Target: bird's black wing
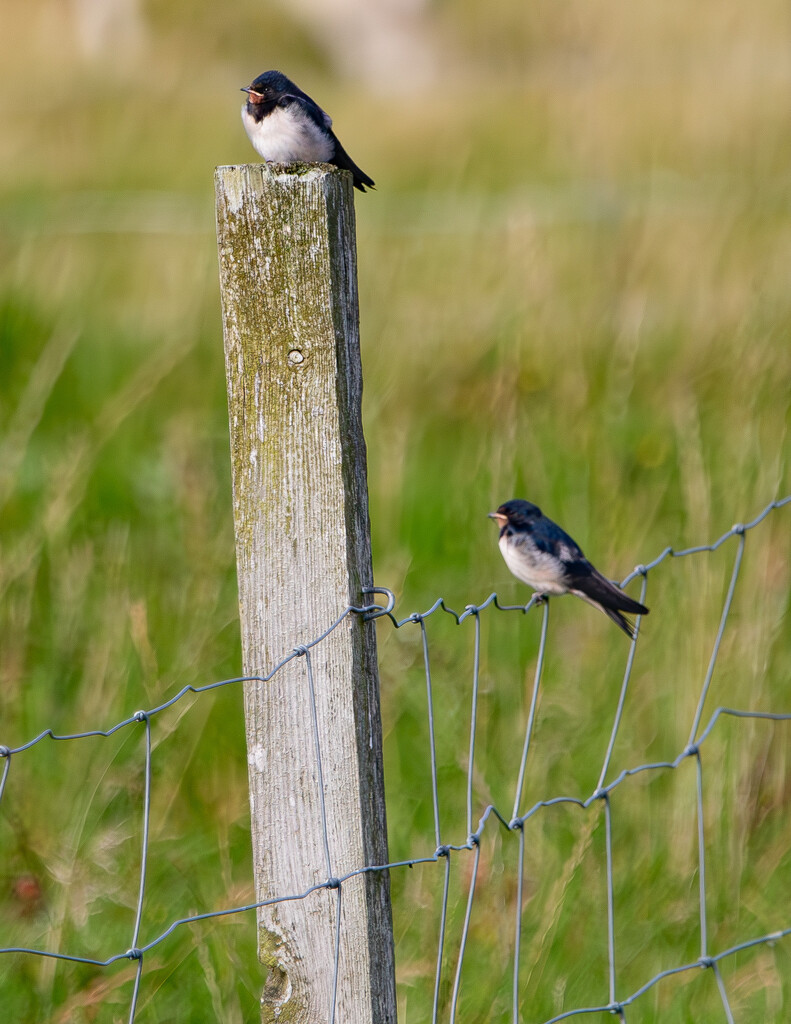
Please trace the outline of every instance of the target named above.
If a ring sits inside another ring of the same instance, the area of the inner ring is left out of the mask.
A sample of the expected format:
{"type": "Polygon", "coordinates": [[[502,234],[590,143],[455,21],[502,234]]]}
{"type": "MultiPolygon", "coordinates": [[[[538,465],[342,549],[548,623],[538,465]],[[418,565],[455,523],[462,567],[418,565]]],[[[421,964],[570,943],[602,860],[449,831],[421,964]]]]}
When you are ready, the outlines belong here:
{"type": "Polygon", "coordinates": [[[621,613],[626,612],[633,614],[648,615],[649,609],[627,595],[598,572],[587,560],[568,566],[567,580],[570,591],[598,607],[633,640],[635,636],[635,626],[621,613]]]}
{"type": "Polygon", "coordinates": [[[334,154],[328,162],[340,168],[352,172],[354,187],[363,192],[368,188],[374,188],[375,184],[372,178],[360,169],[348,155],[335,134],[332,130],[332,118],[308,96],[295,86],[291,93],[283,95],[282,99],[287,101],[296,100],[304,111],[318,127],[329,134],[334,141],[335,149],[334,154]]]}
{"type": "Polygon", "coordinates": [[[362,192],[366,192],[366,186],[373,189],[375,186],[373,179],[360,169],[348,155],[335,135],[331,133],[335,141],[335,153],[330,162],[341,169],[345,169],[351,172],[353,176],[354,187],[362,192]]]}
{"type": "Polygon", "coordinates": [[[280,98],[279,102],[284,105],[290,101],[296,100],[302,108],[319,127],[323,129],[331,129],[332,125],[332,118],[307,94],[300,89],[293,83],[290,83],[289,92],[283,94],[280,98]]]}
{"type": "Polygon", "coordinates": [[[530,535],[539,550],[557,557],[567,564],[581,564],[589,565],[582,551],[574,540],[559,526],[545,516],[541,516],[530,524],[530,535]]]}
{"type": "Polygon", "coordinates": [[[577,590],[606,609],[623,611],[633,614],[648,614],[648,609],[643,605],[630,597],[599,573],[588,561],[568,566],[568,577],[570,589],[577,590]]]}

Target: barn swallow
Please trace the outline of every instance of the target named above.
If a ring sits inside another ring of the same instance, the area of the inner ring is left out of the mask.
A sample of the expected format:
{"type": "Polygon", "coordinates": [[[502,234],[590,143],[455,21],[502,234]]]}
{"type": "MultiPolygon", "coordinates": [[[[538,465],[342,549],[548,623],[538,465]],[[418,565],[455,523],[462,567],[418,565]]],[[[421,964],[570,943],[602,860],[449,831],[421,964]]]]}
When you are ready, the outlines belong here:
{"type": "Polygon", "coordinates": [[[604,612],[633,640],[636,634],[635,626],[622,612],[645,616],[650,610],[625,594],[597,570],[587,559],[575,541],[556,524],[544,515],[536,505],[521,499],[512,499],[488,515],[497,521],[499,528],[499,547],[509,570],[520,580],[528,584],[542,597],[571,593],[604,612]]]}
{"type": "Polygon", "coordinates": [[[265,161],[278,163],[303,162],[323,162],[352,172],[354,187],[363,192],[374,186],[374,181],[351,160],[332,130],[332,119],[311,98],[280,72],[272,70],[259,75],[248,87],[241,88],[249,96],[241,110],[243,124],[250,141],[257,152],[265,161]]]}

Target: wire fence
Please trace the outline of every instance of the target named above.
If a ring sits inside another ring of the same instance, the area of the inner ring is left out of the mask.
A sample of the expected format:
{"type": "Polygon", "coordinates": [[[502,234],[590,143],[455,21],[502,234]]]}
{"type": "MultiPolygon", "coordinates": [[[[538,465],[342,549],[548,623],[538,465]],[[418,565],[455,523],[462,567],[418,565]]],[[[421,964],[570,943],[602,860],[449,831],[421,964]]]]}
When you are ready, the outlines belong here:
{"type": "Polygon", "coordinates": [[[440,994],[447,943],[451,855],[466,852],[473,859],[449,1002],[449,1022],[456,1022],[481,854],[481,838],[493,822],[518,841],[518,864],[513,928],[512,1023],[527,1020],[519,1007],[524,995],[520,981],[526,826],[543,808],[564,804],[585,808],[601,801],[605,821],[608,989],[608,1001],[568,1009],[542,1021],[548,1024],[579,1016],[606,1013],[626,1022],[626,1010],[666,977],[703,969],[713,972],[722,1007],[722,1020],[736,1024],[719,964],[743,950],[774,943],[791,933],[791,916],[786,908],[776,930],[766,934],[752,935],[722,950],[709,948],[702,751],[722,718],[791,721],[791,713],[718,706],[704,725],[704,710],[741,571],[746,535],[774,511],[791,503],[790,496],[767,505],[751,522],[736,525],[712,543],[676,551],[669,546],[651,562],[636,567],[621,584],[641,579],[640,602],[645,602],[649,574],[667,560],[713,552],[732,539],[737,545],[730,581],[687,743],[674,759],[633,765],[606,783],[637,652],[640,624],[630,645],[612,729],[597,784],[587,797],[558,795],[523,808],[526,768],[532,740],[548,641],[549,604],[534,597],[525,605],[503,605],[494,592],[483,602],[456,612],[440,598],[425,611],[399,619],[394,613],[395,595],[385,588],[371,588],[364,593],[386,597],[385,605],[348,606],[322,634],[290,651],[264,676],[226,679],[199,686],[187,685],[163,704],[133,714],[108,728],[59,735],[49,728],[20,746],[1,746],[0,805],[12,777],[12,763],[47,739],[58,743],[112,736],[122,730],[140,728],[144,733],[144,778],[139,886],[129,946],[102,959],[74,955],[62,951],[13,946],[0,947],[0,954],[22,954],[107,968],[122,960],[137,964],[129,1005],[129,1024],[136,1019],[146,955],[164,943],[177,929],[200,921],[253,912],[256,908],[289,901],[300,901],[321,890],[335,891],[337,904],[334,956],[335,982],[326,1017],[332,1024],[336,1021],[338,966],[342,949],[341,908],[344,883],[367,873],[408,868],[423,864],[442,864],[444,871],[431,1019],[434,1024],[441,1018],[440,994]],[[201,694],[248,681],[266,682],[295,658],[304,660],[313,720],[315,766],[318,780],[327,878],[320,883],[264,901],[181,917],[149,941],[141,941],[148,866],[152,787],[152,725],[160,715],[189,694],[201,694]],[[423,856],[376,865],[350,866],[333,876],[328,843],[321,750],[317,725],[311,652],[351,615],[388,620],[396,630],[409,626],[419,629],[424,663],[435,849],[423,856]],[[696,786],[699,935],[699,957],[658,972],[628,995],[619,994],[616,968],[614,878],[611,794],[632,775],[673,771],[689,758],[696,767],[696,786]],[[489,610],[525,613],[540,606],[543,616],[524,740],[512,808],[508,814],[490,803],[475,824],[473,794],[481,657],[481,614],[489,610]],[[466,796],[466,837],[458,843],[446,842],[441,829],[432,676],[426,620],[442,612],[460,624],[471,619],[475,630],[466,796]]]}

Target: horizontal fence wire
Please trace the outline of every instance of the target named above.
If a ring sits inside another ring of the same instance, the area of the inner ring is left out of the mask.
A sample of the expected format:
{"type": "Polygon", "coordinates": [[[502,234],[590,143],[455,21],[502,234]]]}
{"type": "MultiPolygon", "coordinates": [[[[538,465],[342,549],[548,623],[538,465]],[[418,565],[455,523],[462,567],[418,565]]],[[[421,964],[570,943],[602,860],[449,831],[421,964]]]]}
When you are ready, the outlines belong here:
{"type": "Polygon", "coordinates": [[[636,567],[620,585],[641,577],[641,603],[645,600],[648,574],[668,559],[713,552],[735,537],[737,546],[732,573],[687,744],[674,759],[640,764],[622,770],[612,781],[605,783],[632,673],[640,628],[639,616],[629,651],[610,738],[596,788],[588,797],[561,795],[543,799],[522,810],[523,787],[548,639],[549,603],[535,596],[524,605],[501,604],[496,593],[458,613],[439,598],[425,611],[399,618],[394,614],[395,594],[383,587],[365,588],[364,596],[384,596],[386,603],[348,606],[322,634],[288,652],[266,675],[234,677],[197,686],[186,685],[165,703],[137,712],[107,728],[60,734],[49,728],[19,746],[0,745],[0,810],[11,772],[12,762],[45,740],[61,742],[111,736],[123,729],[144,729],[144,783],[141,836],[142,851],[138,893],[129,947],[103,959],[78,956],[65,952],[16,946],[0,946],[0,954],[21,954],[106,968],[120,961],[136,962],[128,1020],[134,1022],[140,995],[145,955],[163,944],[178,928],[198,922],[250,912],[265,906],[303,900],[320,890],[336,890],[334,976],[328,1020],[334,1024],[338,999],[338,968],[342,943],[341,902],[344,883],[361,875],[443,862],[444,871],[431,1024],[439,1020],[440,989],[448,923],[451,854],[464,851],[474,854],[450,1000],[449,1020],[455,1023],[476,887],[482,837],[489,822],[497,822],[505,833],[517,835],[519,842],[511,1013],[513,1024],[524,1019],[520,1011],[520,948],[526,825],[541,809],[565,803],[585,809],[600,801],[605,815],[609,1002],[567,1010],[542,1022],[551,1024],[574,1017],[606,1013],[626,1022],[626,1010],[665,978],[703,968],[713,971],[725,1021],[733,1024],[734,1019],[719,964],[741,952],[774,943],[791,934],[791,922],[769,933],[750,937],[717,952],[708,948],[703,799],[704,791],[701,751],[722,719],[791,721],[791,713],[717,707],[701,730],[705,704],[739,578],[746,535],[774,511],[791,503],[791,496],[770,503],[749,523],[737,524],[711,544],[681,549],[665,548],[653,561],[636,567]],[[141,943],[148,862],[152,767],[152,720],[190,694],[198,695],[244,682],[267,682],[289,662],[303,657],[309,689],[327,879],[298,892],[176,919],[161,934],[141,943]],[[389,621],[397,630],[409,625],[419,626],[425,672],[435,848],[424,856],[377,865],[357,866],[334,876],[330,855],[324,799],[323,767],[310,653],[351,615],[389,621]],[[615,924],[611,794],[631,776],[675,769],[690,759],[696,766],[696,797],[700,955],[696,959],[658,972],[629,995],[618,998],[614,940],[615,924]],[[543,616],[527,723],[512,812],[507,816],[489,803],[473,829],[472,781],[475,751],[480,664],[480,614],[488,609],[525,613],[540,606],[543,616]],[[441,611],[460,623],[474,618],[475,637],[466,804],[467,837],[462,842],[443,844],[440,823],[433,693],[426,620],[441,611]]]}

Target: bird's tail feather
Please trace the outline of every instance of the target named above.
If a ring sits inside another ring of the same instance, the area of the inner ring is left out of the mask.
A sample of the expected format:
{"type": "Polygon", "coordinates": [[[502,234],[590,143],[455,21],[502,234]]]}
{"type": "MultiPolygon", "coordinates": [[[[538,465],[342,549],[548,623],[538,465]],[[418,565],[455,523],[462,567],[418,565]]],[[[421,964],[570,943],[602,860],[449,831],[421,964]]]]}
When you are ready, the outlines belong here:
{"type": "Polygon", "coordinates": [[[572,589],[604,607],[612,610],[644,615],[649,613],[649,609],[630,597],[595,570],[591,575],[573,580],[572,589]]]}
{"type": "Polygon", "coordinates": [[[636,635],[636,629],[635,624],[628,619],[618,610],[600,604],[599,606],[604,613],[614,622],[628,635],[630,639],[634,640],[636,635]]]}
{"type": "Polygon", "coordinates": [[[354,163],[336,137],[336,143],[335,154],[331,162],[339,168],[349,170],[353,176],[354,187],[363,192],[367,191],[365,187],[372,188],[376,187],[374,181],[354,163]]]}
{"type": "Polygon", "coordinates": [[[637,615],[648,615],[649,609],[627,595],[595,570],[590,575],[575,579],[571,588],[572,592],[594,606],[598,607],[633,640],[635,635],[635,625],[621,613],[625,612],[637,615]]]}

